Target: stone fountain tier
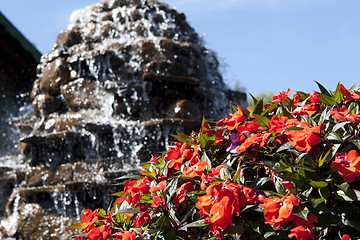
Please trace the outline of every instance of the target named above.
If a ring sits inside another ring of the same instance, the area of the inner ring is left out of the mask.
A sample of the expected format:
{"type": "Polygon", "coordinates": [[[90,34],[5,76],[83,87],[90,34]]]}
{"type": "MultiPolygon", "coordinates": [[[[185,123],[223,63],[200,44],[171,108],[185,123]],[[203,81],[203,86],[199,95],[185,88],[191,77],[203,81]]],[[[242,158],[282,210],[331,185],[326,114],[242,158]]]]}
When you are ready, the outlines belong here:
{"type": "Polygon", "coordinates": [[[12,123],[22,132],[19,146],[20,156],[13,156],[15,162],[21,163],[21,168],[0,166],[0,186],[8,187],[0,192],[0,211],[6,212],[0,224],[0,238],[25,239],[69,239],[74,232],[65,228],[74,222],[80,220],[79,216],[84,208],[109,207],[108,197],[111,193],[119,191],[121,187],[111,185],[116,178],[135,171],[140,163],[150,160],[151,154],[158,155],[165,151],[172,139],[168,136],[177,132],[187,133],[200,130],[203,115],[208,120],[226,117],[231,101],[243,105],[246,100],[245,94],[228,89],[222,79],[216,54],[205,47],[202,39],[186,21],[185,16],[167,5],[155,0],[106,0],[73,13],[68,29],[60,33],[51,52],[42,56],[41,61],[37,68],[37,76],[30,94],[35,115],[12,123]]]}

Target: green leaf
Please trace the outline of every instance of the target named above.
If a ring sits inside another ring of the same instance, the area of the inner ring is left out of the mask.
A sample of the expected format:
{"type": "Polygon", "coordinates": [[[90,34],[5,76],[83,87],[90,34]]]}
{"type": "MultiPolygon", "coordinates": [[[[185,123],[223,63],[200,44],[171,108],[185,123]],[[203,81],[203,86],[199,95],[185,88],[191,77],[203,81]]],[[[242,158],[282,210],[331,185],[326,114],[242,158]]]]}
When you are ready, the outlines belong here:
{"type": "Polygon", "coordinates": [[[329,155],[331,153],[332,149],[329,149],[324,156],[323,154],[322,154],[319,159],[318,162],[318,166],[321,167],[329,155]]]}
{"type": "Polygon", "coordinates": [[[342,138],[335,132],[330,132],[326,138],[326,140],[330,140],[340,142],[338,143],[342,143],[344,142],[342,138]]]}
{"type": "Polygon", "coordinates": [[[342,92],[341,91],[341,87],[340,82],[337,86],[334,96],[335,102],[339,104],[342,104],[344,100],[344,96],[342,92]]]}
{"type": "Polygon", "coordinates": [[[360,140],[357,136],[356,138],[354,138],[350,140],[349,141],[354,144],[354,145],[360,149],[360,140]]]}
{"type": "Polygon", "coordinates": [[[263,239],[266,239],[276,234],[275,232],[268,232],[264,233],[263,237],[265,238],[263,239]]]}
{"type": "Polygon", "coordinates": [[[310,212],[310,211],[306,206],[305,208],[300,211],[301,212],[299,212],[293,214],[295,215],[306,220],[307,220],[307,217],[310,212]]]}
{"type": "Polygon", "coordinates": [[[234,113],[238,111],[238,109],[236,105],[232,104],[230,104],[230,109],[231,113],[234,113]]]}
{"type": "Polygon", "coordinates": [[[208,172],[211,168],[211,161],[207,155],[206,152],[204,152],[200,160],[201,162],[204,161],[208,163],[207,167],[206,165],[206,170],[208,170],[208,172]]]}
{"type": "Polygon", "coordinates": [[[310,184],[313,188],[322,188],[328,186],[328,183],[323,181],[311,181],[310,184]]]}
{"type": "Polygon", "coordinates": [[[297,94],[299,98],[300,101],[302,101],[306,100],[309,96],[308,94],[300,91],[298,91],[297,94]]]}
{"type": "Polygon", "coordinates": [[[163,234],[164,239],[167,240],[175,240],[177,237],[177,235],[175,231],[164,231],[163,234]]]}
{"type": "Polygon", "coordinates": [[[344,128],[345,125],[352,123],[351,121],[346,121],[342,122],[338,122],[337,124],[335,124],[332,130],[334,132],[335,132],[340,129],[344,128]]]}
{"type": "Polygon", "coordinates": [[[200,133],[200,147],[203,149],[207,149],[212,145],[215,143],[215,139],[216,137],[215,135],[211,136],[205,135],[207,134],[200,133]]]}
{"type": "Polygon", "coordinates": [[[81,225],[82,227],[82,224],[81,223],[77,223],[72,225],[68,227],[66,228],[68,229],[82,229],[81,225]]]}
{"type": "Polygon", "coordinates": [[[142,175],[150,177],[154,179],[158,178],[157,177],[155,172],[143,171],[139,171],[142,175]]]}
{"type": "Polygon", "coordinates": [[[299,106],[293,111],[295,112],[301,112],[303,108],[307,102],[310,97],[311,96],[307,96],[307,98],[303,100],[299,106]]]}
{"type": "Polygon", "coordinates": [[[137,208],[128,208],[126,209],[121,209],[117,210],[114,214],[113,212],[113,216],[117,215],[121,213],[141,213],[141,211],[137,208]]]}
{"type": "Polygon", "coordinates": [[[233,181],[238,184],[241,184],[241,180],[240,176],[241,176],[242,167],[239,165],[234,176],[233,181]]]}
{"type": "Polygon", "coordinates": [[[330,113],[332,109],[332,108],[327,107],[327,108],[323,110],[320,117],[317,125],[321,125],[319,124],[322,123],[329,121],[331,115],[330,113]]]}
{"type": "Polygon", "coordinates": [[[171,198],[175,193],[178,187],[178,183],[179,179],[177,178],[175,178],[170,181],[169,182],[166,187],[164,191],[166,193],[167,199],[167,203],[169,203],[171,199],[171,198]]]}
{"type": "Polygon", "coordinates": [[[323,94],[321,93],[319,93],[319,99],[321,102],[322,103],[328,106],[331,106],[335,104],[336,102],[334,98],[323,94]]]}
{"type": "Polygon", "coordinates": [[[188,143],[192,141],[193,139],[193,138],[186,134],[181,133],[179,132],[175,132],[178,134],[174,135],[176,134],[170,134],[170,136],[174,137],[176,139],[181,142],[186,142],[188,143]]]}
{"type": "Polygon", "coordinates": [[[324,87],[319,82],[315,81],[319,88],[322,94],[326,95],[327,96],[331,97],[331,95],[328,90],[324,87]]]}
{"type": "Polygon", "coordinates": [[[264,100],[260,99],[255,106],[253,111],[252,112],[253,116],[255,114],[261,114],[263,110],[263,101],[264,100]]]}
{"type": "Polygon", "coordinates": [[[266,129],[270,128],[268,126],[268,122],[270,122],[270,120],[266,117],[261,115],[255,114],[253,114],[254,117],[256,122],[262,127],[265,129],[266,129]]]}
{"type": "Polygon", "coordinates": [[[288,142],[284,144],[279,147],[276,152],[280,152],[284,150],[289,150],[291,147],[291,142],[288,142]]]}
{"type": "Polygon", "coordinates": [[[258,101],[256,98],[257,97],[255,97],[250,93],[248,94],[251,96],[254,103],[254,106],[257,105],[258,101]]]}
{"type": "Polygon", "coordinates": [[[117,192],[110,195],[112,196],[121,197],[127,195],[123,193],[125,192],[122,191],[121,192],[117,192]]]}
{"type": "Polygon", "coordinates": [[[141,178],[140,175],[126,175],[119,177],[114,180],[118,180],[127,179],[125,180],[132,179],[140,179],[141,178]]]}
{"type": "Polygon", "coordinates": [[[264,116],[266,113],[270,112],[276,108],[280,103],[281,102],[278,102],[274,103],[267,107],[260,115],[264,116]]]}
{"type": "Polygon", "coordinates": [[[325,201],[325,199],[321,198],[310,198],[310,201],[314,209],[315,208],[317,207],[317,206],[325,201]]]}
{"type": "Polygon", "coordinates": [[[201,220],[196,221],[186,224],[182,226],[180,226],[182,227],[177,230],[181,231],[179,230],[185,230],[185,232],[187,228],[196,227],[202,227],[207,226],[209,225],[204,223],[205,219],[201,219],[201,220]]]}

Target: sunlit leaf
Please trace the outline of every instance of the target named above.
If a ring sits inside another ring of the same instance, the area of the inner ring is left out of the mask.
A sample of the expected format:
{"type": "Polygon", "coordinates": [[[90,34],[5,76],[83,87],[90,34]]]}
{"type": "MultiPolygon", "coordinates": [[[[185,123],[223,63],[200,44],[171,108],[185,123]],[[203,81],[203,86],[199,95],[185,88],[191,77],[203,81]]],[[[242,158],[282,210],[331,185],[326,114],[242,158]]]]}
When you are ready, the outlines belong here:
{"type": "Polygon", "coordinates": [[[327,89],[322,85],[318,82],[316,81],[315,81],[319,88],[322,94],[326,95],[327,96],[331,97],[331,95],[327,89]]]}
{"type": "Polygon", "coordinates": [[[328,183],[323,181],[311,181],[310,184],[313,188],[322,188],[328,186],[328,183]]]}
{"type": "Polygon", "coordinates": [[[82,229],[81,225],[83,225],[81,223],[77,223],[72,225],[68,227],[66,228],[68,229],[82,229]]]}
{"type": "Polygon", "coordinates": [[[202,219],[201,220],[195,221],[184,225],[180,228],[178,229],[181,230],[186,230],[186,228],[197,227],[203,227],[208,225],[210,224],[205,224],[204,221],[206,220],[202,219]]]}
{"type": "Polygon", "coordinates": [[[265,129],[266,129],[270,128],[268,126],[268,122],[270,122],[270,120],[266,117],[261,115],[253,114],[254,117],[256,122],[262,127],[265,129]]]}
{"type": "Polygon", "coordinates": [[[336,102],[334,98],[323,94],[321,93],[319,93],[319,99],[321,102],[322,103],[328,106],[334,105],[336,102]]]}

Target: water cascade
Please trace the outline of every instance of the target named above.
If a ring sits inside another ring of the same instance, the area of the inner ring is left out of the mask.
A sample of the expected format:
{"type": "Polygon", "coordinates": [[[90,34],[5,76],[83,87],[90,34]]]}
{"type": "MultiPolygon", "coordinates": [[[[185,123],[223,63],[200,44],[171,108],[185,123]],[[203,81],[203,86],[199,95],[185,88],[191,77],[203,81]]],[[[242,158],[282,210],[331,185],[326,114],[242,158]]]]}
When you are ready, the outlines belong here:
{"type": "Polygon", "coordinates": [[[167,148],[169,134],[176,131],[188,132],[192,129],[198,130],[203,116],[211,120],[227,115],[231,100],[243,105],[245,94],[229,90],[224,83],[218,69],[219,64],[215,54],[204,46],[203,40],[186,21],[185,16],[163,3],[153,0],[107,0],[74,12],[71,17],[68,29],[60,33],[51,52],[42,56],[41,61],[37,68],[37,78],[30,93],[34,114],[16,120],[14,126],[23,131],[19,146],[20,155],[1,157],[2,183],[4,187],[0,195],[0,207],[5,213],[0,224],[0,236],[12,239],[69,239],[73,232],[65,229],[72,223],[79,220],[79,215],[84,208],[108,207],[109,203],[109,194],[117,190],[112,184],[115,178],[136,170],[139,163],[149,160],[152,154],[157,155],[167,148]],[[16,167],[5,166],[5,158],[10,162],[17,161],[16,167]]]}

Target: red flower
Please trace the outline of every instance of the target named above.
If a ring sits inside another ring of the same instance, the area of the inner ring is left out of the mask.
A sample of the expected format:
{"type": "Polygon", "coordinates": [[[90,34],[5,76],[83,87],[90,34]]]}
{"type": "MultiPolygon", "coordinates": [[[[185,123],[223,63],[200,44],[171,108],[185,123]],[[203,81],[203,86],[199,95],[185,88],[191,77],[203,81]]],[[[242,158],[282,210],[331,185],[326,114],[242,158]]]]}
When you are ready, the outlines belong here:
{"type": "Polygon", "coordinates": [[[104,225],[103,225],[99,227],[101,228],[95,228],[97,227],[92,228],[90,232],[87,234],[87,238],[90,240],[105,240],[110,236],[112,231],[110,226],[104,225]]]}
{"type": "Polygon", "coordinates": [[[341,240],[351,240],[351,238],[347,235],[346,234],[344,235],[343,236],[341,240]]]}
{"type": "Polygon", "coordinates": [[[314,235],[312,230],[308,228],[306,228],[302,226],[298,226],[290,230],[291,233],[288,236],[289,238],[296,237],[297,240],[309,240],[314,239],[314,235]]]}
{"type": "Polygon", "coordinates": [[[184,182],[176,192],[173,201],[176,206],[179,207],[180,203],[181,203],[185,200],[186,194],[189,191],[193,190],[194,188],[193,184],[190,182],[186,182],[185,184],[184,182]]]}
{"type": "Polygon", "coordinates": [[[149,192],[150,187],[146,184],[150,182],[152,182],[147,178],[140,178],[142,179],[132,180],[127,180],[123,183],[125,184],[124,193],[127,194],[136,195],[134,194],[141,193],[148,194],[149,192]]]}
{"type": "Polygon", "coordinates": [[[246,139],[236,150],[236,153],[242,153],[246,151],[247,149],[253,145],[254,145],[257,147],[263,147],[266,143],[266,141],[271,134],[272,133],[267,133],[263,134],[259,133],[256,133],[247,138],[246,139]]]}
{"type": "Polygon", "coordinates": [[[149,192],[154,193],[154,192],[163,191],[166,187],[166,182],[167,182],[166,180],[162,180],[158,185],[150,187],[149,192]]]}
{"type": "Polygon", "coordinates": [[[354,92],[350,92],[341,84],[339,84],[338,87],[340,87],[340,92],[343,94],[344,98],[344,102],[349,101],[356,100],[354,101],[360,100],[360,95],[354,92]]]}
{"type": "Polygon", "coordinates": [[[289,193],[282,198],[281,199],[277,197],[273,198],[267,198],[265,199],[263,204],[261,205],[265,211],[264,214],[265,219],[265,223],[270,224],[273,228],[277,228],[284,224],[288,221],[292,221],[294,217],[293,213],[292,212],[294,206],[298,206],[299,205],[299,201],[297,197],[289,193]]]}
{"type": "Polygon", "coordinates": [[[295,148],[299,151],[304,152],[308,152],[315,146],[321,142],[321,138],[318,134],[322,128],[322,126],[320,126],[312,127],[307,124],[308,123],[302,122],[297,126],[303,128],[302,130],[289,130],[284,133],[288,136],[291,141],[292,139],[291,145],[296,147],[295,148]]]}
{"type": "Polygon", "coordinates": [[[281,102],[288,97],[288,95],[292,94],[291,93],[291,91],[289,88],[286,92],[284,91],[283,91],[279,94],[275,96],[273,96],[273,101],[272,101],[273,103],[280,102],[281,102]]]}
{"type": "Polygon", "coordinates": [[[331,164],[331,168],[334,168],[339,174],[343,176],[344,180],[347,182],[353,182],[359,175],[360,177],[360,158],[358,152],[355,150],[351,150],[348,154],[344,153],[337,153],[335,156],[335,160],[331,164]]]}
{"type": "Polygon", "coordinates": [[[144,226],[150,219],[150,213],[148,212],[141,212],[139,216],[135,218],[133,222],[134,226],[134,227],[138,228],[144,226]]]}
{"type": "Polygon", "coordinates": [[[293,221],[296,226],[301,226],[306,227],[310,229],[312,229],[314,225],[314,223],[318,218],[315,214],[312,213],[308,214],[307,219],[306,221],[305,219],[295,216],[295,217],[293,221]]]}
{"type": "Polygon", "coordinates": [[[77,236],[75,240],[87,240],[87,238],[85,237],[77,236]]]}
{"type": "Polygon", "coordinates": [[[183,177],[194,177],[201,176],[203,172],[208,164],[206,161],[201,161],[203,162],[199,162],[194,165],[190,167],[186,167],[184,172],[183,173],[183,177]]]}
{"type": "Polygon", "coordinates": [[[216,126],[222,126],[230,131],[236,129],[242,122],[248,118],[248,117],[244,115],[242,110],[239,105],[238,108],[237,106],[238,110],[234,113],[230,113],[229,116],[229,118],[225,118],[217,122],[216,126]]]}
{"type": "Polygon", "coordinates": [[[98,220],[98,216],[96,215],[98,210],[93,211],[90,209],[86,209],[85,211],[84,209],[83,215],[81,217],[82,220],[81,227],[83,230],[84,228],[83,232],[88,232],[94,227],[94,223],[98,220]]]}
{"type": "Polygon", "coordinates": [[[292,182],[290,181],[283,181],[281,182],[284,187],[289,190],[294,189],[295,188],[292,182]]]}
{"type": "Polygon", "coordinates": [[[157,208],[161,207],[165,205],[165,201],[163,196],[154,195],[153,198],[153,204],[151,204],[152,209],[153,208],[157,208]]]}
{"type": "Polygon", "coordinates": [[[334,108],[330,113],[334,119],[338,119],[340,122],[345,121],[359,122],[360,120],[360,115],[358,114],[351,114],[349,113],[349,109],[345,107],[341,107],[340,109],[334,108]]]}
{"type": "Polygon", "coordinates": [[[168,162],[168,167],[169,169],[173,169],[176,171],[180,170],[180,169],[183,164],[184,160],[190,160],[193,156],[194,152],[189,147],[186,143],[181,143],[177,142],[175,143],[176,147],[171,147],[164,158],[165,161],[168,162]]]}
{"type": "Polygon", "coordinates": [[[151,156],[150,162],[155,163],[159,162],[158,161],[159,158],[160,160],[161,156],[154,157],[156,156],[151,155],[152,157],[151,156]]]}
{"type": "Polygon", "coordinates": [[[304,219],[296,216],[295,217],[293,221],[293,223],[297,226],[289,231],[292,232],[288,235],[290,238],[295,236],[297,240],[303,240],[314,239],[313,229],[314,223],[318,218],[315,214],[311,213],[307,216],[307,220],[304,219]]]}
{"type": "Polygon", "coordinates": [[[214,136],[215,134],[215,142],[218,148],[222,146],[222,141],[224,140],[223,131],[224,130],[209,130],[210,128],[210,126],[206,120],[202,128],[202,133],[209,136],[214,136]]]}
{"type": "Polygon", "coordinates": [[[119,232],[115,233],[115,237],[117,237],[113,240],[135,240],[136,238],[136,234],[133,230],[133,232],[119,232]]]}
{"type": "Polygon", "coordinates": [[[229,196],[224,196],[221,200],[213,205],[210,210],[210,214],[212,215],[209,221],[211,225],[215,225],[216,227],[221,229],[225,229],[230,225],[232,225],[232,217],[234,208],[233,204],[234,200],[230,200],[229,196]]]}
{"type": "Polygon", "coordinates": [[[208,187],[211,183],[216,181],[215,177],[216,178],[220,178],[220,170],[227,165],[220,165],[214,168],[210,169],[209,173],[207,175],[203,174],[202,174],[201,178],[201,182],[200,186],[201,190],[203,190],[208,187]]]}

